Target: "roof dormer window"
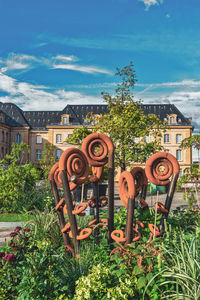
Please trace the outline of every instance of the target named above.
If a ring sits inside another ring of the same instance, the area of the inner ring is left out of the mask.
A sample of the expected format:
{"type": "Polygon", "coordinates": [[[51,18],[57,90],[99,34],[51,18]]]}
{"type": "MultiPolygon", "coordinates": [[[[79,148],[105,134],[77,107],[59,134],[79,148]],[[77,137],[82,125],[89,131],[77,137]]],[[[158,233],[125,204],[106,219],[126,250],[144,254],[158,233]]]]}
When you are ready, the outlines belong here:
{"type": "Polygon", "coordinates": [[[172,125],[176,125],[177,123],[177,115],[175,114],[171,114],[173,115],[169,115],[169,124],[172,125]]]}
{"type": "Polygon", "coordinates": [[[61,124],[65,125],[68,124],[69,124],[69,114],[65,114],[61,116],[61,124]]]}

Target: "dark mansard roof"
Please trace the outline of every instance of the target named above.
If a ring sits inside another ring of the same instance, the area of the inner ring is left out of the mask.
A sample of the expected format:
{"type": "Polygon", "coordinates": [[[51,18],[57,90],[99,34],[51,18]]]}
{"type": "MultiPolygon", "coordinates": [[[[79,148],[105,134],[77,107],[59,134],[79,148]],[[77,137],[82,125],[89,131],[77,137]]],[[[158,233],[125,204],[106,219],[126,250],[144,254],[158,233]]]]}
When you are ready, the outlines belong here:
{"type": "MultiPolygon", "coordinates": [[[[83,124],[84,119],[88,112],[92,112],[95,114],[103,114],[108,112],[107,104],[81,105],[68,105],[61,111],[22,111],[19,107],[12,103],[0,103],[0,110],[5,114],[6,118],[6,124],[12,127],[21,127],[28,126],[34,130],[45,130],[47,125],[61,125],[61,117],[64,113],[70,116],[69,122],[71,126],[79,125],[83,124]]],[[[178,125],[190,125],[190,121],[177,109],[175,105],[171,104],[141,104],[145,114],[155,114],[162,120],[168,119],[168,115],[174,114],[178,115],[177,116],[178,125]]]]}

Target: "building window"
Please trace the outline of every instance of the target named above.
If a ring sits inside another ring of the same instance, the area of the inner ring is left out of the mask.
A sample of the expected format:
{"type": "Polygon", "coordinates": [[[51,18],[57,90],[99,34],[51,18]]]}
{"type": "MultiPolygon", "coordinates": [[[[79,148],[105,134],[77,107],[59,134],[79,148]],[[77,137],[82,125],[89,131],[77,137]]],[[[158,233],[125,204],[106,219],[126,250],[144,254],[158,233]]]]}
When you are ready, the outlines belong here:
{"type": "Polygon", "coordinates": [[[37,135],[36,138],[36,142],[37,144],[41,144],[42,142],[42,136],[41,135],[37,135]]]}
{"type": "Polygon", "coordinates": [[[63,124],[68,124],[68,118],[67,117],[63,117],[63,124]]]}
{"type": "Polygon", "coordinates": [[[182,177],[183,173],[183,170],[181,168],[179,171],[179,178],[182,177]]]}
{"type": "Polygon", "coordinates": [[[73,134],[68,134],[68,138],[70,138],[72,135],[73,134]]]}
{"type": "Polygon", "coordinates": [[[61,117],[61,124],[69,124],[69,115],[67,114],[63,115],[61,117]]]}
{"type": "Polygon", "coordinates": [[[20,144],[21,142],[21,135],[18,133],[16,136],[16,144],[20,144]]]}
{"type": "Polygon", "coordinates": [[[164,152],[169,153],[169,149],[164,149],[164,152]]]}
{"type": "Polygon", "coordinates": [[[1,157],[3,160],[4,154],[4,148],[2,146],[1,151],[1,157]]]}
{"type": "Polygon", "coordinates": [[[182,159],[182,151],[180,150],[176,150],[176,159],[179,161],[183,160],[182,159]]]}
{"type": "Polygon", "coordinates": [[[60,158],[62,154],[62,150],[58,149],[56,149],[56,160],[58,161],[60,158]]]}
{"type": "Polygon", "coordinates": [[[8,133],[6,131],[6,139],[5,140],[7,144],[8,142],[8,133]]]}
{"type": "Polygon", "coordinates": [[[169,143],[169,134],[165,134],[164,137],[164,143],[169,143]]]}
{"type": "Polygon", "coordinates": [[[170,124],[176,124],[175,119],[175,117],[170,117],[170,124]]]}
{"type": "Polygon", "coordinates": [[[176,134],[176,143],[181,143],[182,139],[182,135],[180,134],[176,134]]]}
{"type": "Polygon", "coordinates": [[[4,142],[4,131],[2,131],[1,142],[4,142]]]}
{"type": "Polygon", "coordinates": [[[39,150],[36,150],[36,160],[40,160],[42,157],[42,155],[41,150],[37,149],[39,150]]]}
{"type": "Polygon", "coordinates": [[[61,134],[57,134],[56,137],[56,143],[62,143],[62,135],[61,134]]]}

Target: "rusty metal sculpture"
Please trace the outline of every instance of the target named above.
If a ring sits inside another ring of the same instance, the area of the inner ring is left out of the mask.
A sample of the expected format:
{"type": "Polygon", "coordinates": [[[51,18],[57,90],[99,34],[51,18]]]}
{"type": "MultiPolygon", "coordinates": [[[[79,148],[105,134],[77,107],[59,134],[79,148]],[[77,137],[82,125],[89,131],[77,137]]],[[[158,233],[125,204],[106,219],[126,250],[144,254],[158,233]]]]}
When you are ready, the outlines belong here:
{"type": "MultiPolygon", "coordinates": [[[[163,232],[164,222],[168,216],[172,201],[179,172],[179,165],[175,157],[168,153],[160,152],[153,155],[148,159],[145,170],[139,167],[133,168],[130,172],[126,171],[122,172],[119,179],[119,193],[122,204],[127,208],[127,220],[125,233],[119,229],[114,231],[114,147],[110,138],[103,134],[99,133],[93,133],[85,138],[82,144],[81,150],[74,148],[67,149],[63,152],[59,161],[51,169],[49,177],[55,201],[55,208],[57,212],[66,251],[72,253],[77,257],[79,257],[80,240],[88,240],[94,230],[95,236],[95,241],[99,243],[99,228],[108,228],[108,243],[110,244],[114,241],[122,247],[121,243],[125,243],[125,246],[140,239],[141,234],[137,227],[144,228],[144,224],[139,220],[134,220],[135,198],[139,196],[138,204],[143,208],[149,208],[145,200],[148,182],[147,177],[151,183],[158,185],[165,185],[170,183],[170,185],[166,200],[165,205],[159,202],[155,203],[156,212],[162,214],[160,229],[154,224],[149,224],[150,236],[149,242],[153,236],[161,237],[163,232]],[[75,201],[72,201],[71,191],[75,189],[78,185],[83,184],[88,178],[94,185],[94,193],[90,200],[86,203],[83,202],[76,205],[75,201]],[[85,216],[85,211],[88,205],[95,209],[95,216],[93,220],[88,223],[88,227],[82,229],[77,226],[76,216],[85,216]],[[108,163],[108,196],[103,196],[99,197],[99,181],[102,175],[104,165],[108,163]],[[99,218],[99,208],[105,207],[108,203],[108,219],[99,218]],[[60,199],[59,194],[58,187],[62,188],[64,193],[64,198],[60,199]],[[66,224],[64,214],[68,215],[69,222],[66,224]],[[92,168],[92,175],[89,177],[89,164],[92,168]],[[71,246],[70,237],[73,241],[73,247],[71,246]]],[[[121,250],[113,250],[113,253],[121,250]]]]}
{"type": "Polygon", "coordinates": [[[84,232],[86,232],[81,231],[80,235],[78,230],[75,215],[78,214],[80,215],[87,206],[83,205],[78,205],[75,209],[75,203],[72,202],[71,192],[78,184],[82,184],[88,178],[89,172],[89,167],[88,162],[83,152],[76,148],[71,148],[64,151],[61,156],[59,163],[56,163],[51,169],[49,177],[55,201],[57,213],[58,213],[60,224],[66,250],[72,249],[70,245],[69,237],[71,236],[73,238],[74,250],[74,254],[77,256],[79,252],[79,241],[82,237],[84,232]],[[64,192],[64,199],[59,200],[59,195],[57,186],[62,187],[64,192]],[[69,219],[69,223],[66,224],[64,216],[64,212],[68,214],[69,219]],[[69,236],[69,228],[72,234],[69,236]]]}
{"type": "Polygon", "coordinates": [[[82,147],[82,151],[76,148],[71,148],[64,151],[61,156],[59,162],[52,167],[49,176],[49,178],[55,201],[55,208],[58,214],[60,225],[65,247],[67,252],[72,252],[77,258],[79,255],[80,240],[88,240],[93,230],[99,229],[99,227],[108,227],[108,242],[111,243],[111,231],[113,231],[114,221],[114,148],[111,140],[106,135],[97,133],[88,136],[83,142],[82,147]],[[81,229],[81,228],[77,226],[76,215],[83,216],[85,215],[84,211],[87,207],[88,203],[80,203],[76,206],[75,202],[72,201],[71,191],[75,189],[79,185],[85,182],[89,178],[90,181],[95,183],[95,194],[93,198],[93,202],[89,203],[90,205],[94,205],[96,209],[96,218],[88,224],[88,228],[81,229]],[[103,171],[103,167],[107,162],[109,166],[108,191],[108,198],[105,196],[99,197],[98,186],[98,182],[101,177],[103,171]],[[109,215],[108,219],[99,219],[99,207],[103,207],[108,204],[109,208],[109,215]],[[64,193],[64,198],[60,199],[59,194],[58,187],[62,188],[64,193]],[[92,167],[93,175],[89,177],[89,162],[92,167]],[[67,224],[65,221],[64,213],[68,215],[69,221],[67,224]],[[74,247],[72,249],[70,242],[70,238],[72,238],[74,247]],[[97,147],[99,151],[95,151],[97,147]]]}
{"type": "Polygon", "coordinates": [[[147,162],[146,165],[145,169],[146,175],[150,182],[151,182],[156,185],[166,185],[170,183],[169,189],[167,195],[164,207],[162,207],[162,211],[160,210],[163,215],[162,216],[160,223],[160,230],[164,232],[164,223],[168,216],[171,206],[175,190],[176,184],[178,179],[180,167],[178,162],[175,157],[171,154],[166,152],[158,152],[150,157],[147,162]],[[171,180],[170,182],[170,178],[171,176],[171,180]]]}
{"type": "MultiPolygon", "coordinates": [[[[118,232],[114,231],[113,234],[113,239],[116,241],[125,241],[126,245],[131,243],[140,239],[141,235],[138,230],[137,231],[134,227],[133,220],[134,216],[135,200],[135,196],[138,195],[141,190],[143,190],[143,187],[147,185],[147,180],[144,169],[143,169],[139,167],[135,167],[137,168],[133,168],[130,172],[126,171],[122,172],[119,179],[119,193],[122,204],[127,208],[127,216],[126,233],[126,237],[123,236],[123,232],[118,232]],[[116,237],[116,233],[120,235],[119,239],[117,238],[116,237]]],[[[144,199],[140,199],[143,200],[144,202],[144,199]]]]}
{"type": "MultiPolygon", "coordinates": [[[[110,243],[112,242],[111,233],[114,228],[114,147],[112,142],[110,138],[104,134],[100,133],[92,133],[86,137],[83,141],[81,148],[87,159],[92,168],[93,175],[88,179],[94,183],[95,208],[95,218],[99,224],[99,187],[98,182],[101,177],[103,170],[104,165],[108,163],[108,242],[110,243]]],[[[99,232],[97,227],[95,231],[96,242],[98,243],[98,236],[99,232]]]]}

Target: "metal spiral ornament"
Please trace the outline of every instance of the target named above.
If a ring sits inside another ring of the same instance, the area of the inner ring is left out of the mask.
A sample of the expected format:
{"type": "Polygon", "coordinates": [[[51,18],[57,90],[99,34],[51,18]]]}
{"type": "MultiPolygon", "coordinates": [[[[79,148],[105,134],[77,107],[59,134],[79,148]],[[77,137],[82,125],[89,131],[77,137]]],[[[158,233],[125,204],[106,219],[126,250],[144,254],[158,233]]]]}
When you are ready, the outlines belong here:
{"type": "Polygon", "coordinates": [[[127,171],[125,171],[120,174],[119,183],[119,194],[122,204],[127,208],[128,203],[128,199],[131,198],[133,199],[135,196],[135,192],[136,192],[135,188],[135,184],[134,179],[131,173],[127,171]]]}
{"type": "Polygon", "coordinates": [[[89,173],[89,167],[87,159],[82,151],[76,148],[71,148],[66,150],[65,150],[62,154],[59,161],[59,167],[60,171],[65,171],[67,174],[69,182],[69,186],[71,191],[75,189],[77,185],[79,185],[85,182],[88,177],[89,173]]]}
{"type": "Polygon", "coordinates": [[[83,140],[83,141],[81,149],[83,151],[87,158],[90,165],[96,167],[101,167],[105,165],[108,161],[108,153],[114,151],[114,147],[112,142],[110,138],[104,134],[100,133],[93,133],[89,135],[83,140]]]}
{"type": "Polygon", "coordinates": [[[136,194],[137,194],[142,190],[143,186],[148,184],[148,181],[146,176],[145,171],[143,168],[139,167],[134,167],[130,172],[133,177],[135,182],[135,186],[136,194]]]}
{"type": "Polygon", "coordinates": [[[174,174],[179,174],[179,168],[180,170],[179,164],[175,157],[171,154],[166,152],[158,152],[151,156],[148,160],[145,167],[145,171],[146,175],[150,182],[156,185],[162,185],[160,186],[167,185],[170,181],[170,177],[174,174]]]}

